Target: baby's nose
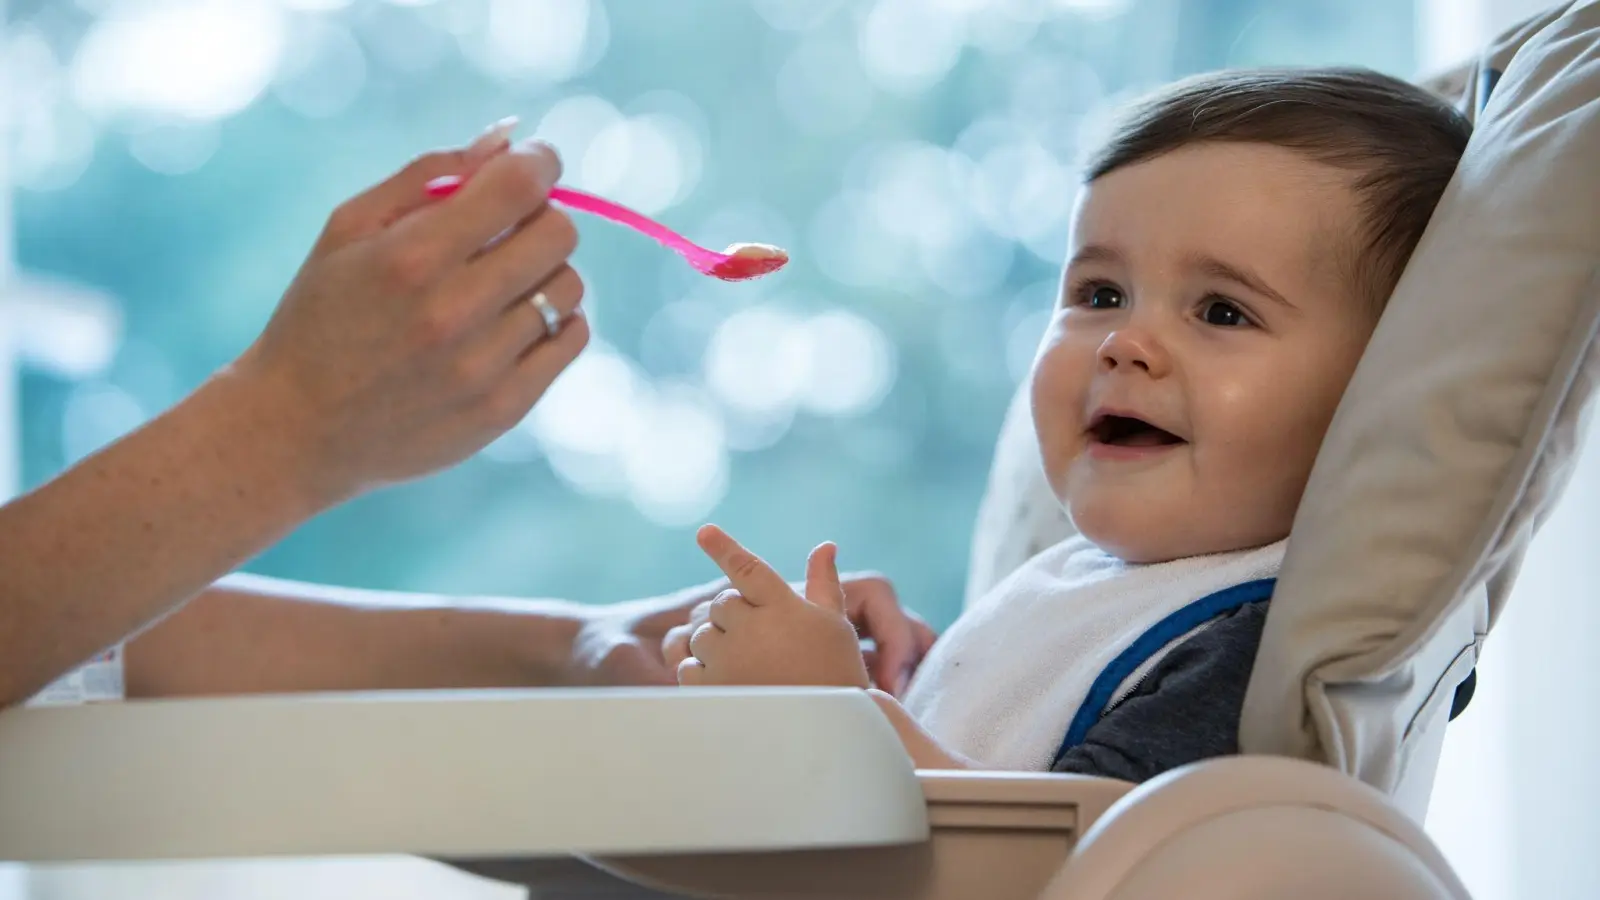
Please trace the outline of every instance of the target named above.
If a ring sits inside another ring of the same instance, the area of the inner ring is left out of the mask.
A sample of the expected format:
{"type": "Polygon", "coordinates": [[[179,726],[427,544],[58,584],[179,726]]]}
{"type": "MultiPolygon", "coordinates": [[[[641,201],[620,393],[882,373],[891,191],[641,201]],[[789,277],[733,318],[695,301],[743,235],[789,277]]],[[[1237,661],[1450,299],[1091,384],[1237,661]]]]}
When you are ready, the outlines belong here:
{"type": "Polygon", "coordinates": [[[1099,348],[1099,367],[1105,371],[1129,369],[1156,375],[1163,357],[1158,344],[1150,335],[1128,329],[1111,332],[1099,348]]]}

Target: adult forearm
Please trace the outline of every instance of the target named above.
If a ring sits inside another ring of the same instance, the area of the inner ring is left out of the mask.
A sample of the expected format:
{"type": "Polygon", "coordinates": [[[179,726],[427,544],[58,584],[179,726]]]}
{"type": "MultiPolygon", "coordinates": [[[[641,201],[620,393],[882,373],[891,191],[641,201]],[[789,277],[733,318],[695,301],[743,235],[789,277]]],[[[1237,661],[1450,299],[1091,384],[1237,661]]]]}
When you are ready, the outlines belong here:
{"type": "Polygon", "coordinates": [[[577,607],[562,602],[441,597],[339,588],[248,576],[232,576],[141,635],[126,648],[125,675],[129,697],[164,697],[275,692],[498,687],[559,683],[583,616],[577,607]]]}
{"type": "Polygon", "coordinates": [[[17,703],[89,657],[143,629],[276,540],[321,508],[309,484],[298,481],[312,469],[307,448],[295,445],[294,410],[226,370],[168,412],[32,492],[0,508],[0,704],[17,703]]]}
{"type": "Polygon", "coordinates": [[[0,509],[0,703],[15,703],[102,649],[136,634],[320,510],[363,490],[436,472],[469,457],[521,419],[588,341],[587,320],[573,314],[583,295],[582,279],[566,264],[578,237],[570,217],[545,202],[562,169],[552,148],[532,142],[508,148],[510,123],[499,123],[465,149],[426,154],[336,209],[257,341],[227,370],[173,410],[32,494],[0,509]],[[565,319],[555,333],[528,304],[513,301],[537,290],[565,319]],[[444,174],[470,179],[458,194],[440,202],[424,186],[444,174]]]}

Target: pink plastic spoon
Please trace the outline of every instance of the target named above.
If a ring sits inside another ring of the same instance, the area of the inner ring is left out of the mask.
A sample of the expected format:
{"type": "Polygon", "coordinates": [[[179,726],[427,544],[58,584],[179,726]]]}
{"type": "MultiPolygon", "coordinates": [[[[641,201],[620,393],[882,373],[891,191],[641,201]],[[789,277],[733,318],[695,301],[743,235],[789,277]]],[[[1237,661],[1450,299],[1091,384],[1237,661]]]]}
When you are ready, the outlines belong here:
{"type": "MultiPolygon", "coordinates": [[[[573,189],[556,186],[549,191],[550,200],[580,211],[590,213],[634,229],[678,253],[694,268],[704,274],[730,281],[753,279],[778,270],[789,261],[788,253],[780,248],[766,244],[736,243],[719,253],[702,247],[648,217],[606,199],[573,189]]],[[[464,184],[461,176],[442,176],[428,181],[424,189],[432,197],[448,197],[464,184]]]]}

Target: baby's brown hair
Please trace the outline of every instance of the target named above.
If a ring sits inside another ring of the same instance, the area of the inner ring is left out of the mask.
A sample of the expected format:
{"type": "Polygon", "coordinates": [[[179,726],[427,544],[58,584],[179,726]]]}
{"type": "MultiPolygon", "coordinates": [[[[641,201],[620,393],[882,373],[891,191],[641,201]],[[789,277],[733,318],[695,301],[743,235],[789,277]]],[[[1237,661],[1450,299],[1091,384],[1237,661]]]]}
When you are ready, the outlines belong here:
{"type": "Polygon", "coordinates": [[[1106,142],[1086,162],[1084,177],[1089,183],[1114,171],[1190,145],[1207,142],[1267,144],[1302,153],[1314,161],[1351,172],[1366,222],[1347,252],[1351,275],[1377,310],[1385,305],[1454,173],[1471,134],[1471,123],[1443,100],[1415,85],[1370,70],[1351,68],[1221,70],[1179,81],[1138,103],[1120,119],[1106,142]]]}

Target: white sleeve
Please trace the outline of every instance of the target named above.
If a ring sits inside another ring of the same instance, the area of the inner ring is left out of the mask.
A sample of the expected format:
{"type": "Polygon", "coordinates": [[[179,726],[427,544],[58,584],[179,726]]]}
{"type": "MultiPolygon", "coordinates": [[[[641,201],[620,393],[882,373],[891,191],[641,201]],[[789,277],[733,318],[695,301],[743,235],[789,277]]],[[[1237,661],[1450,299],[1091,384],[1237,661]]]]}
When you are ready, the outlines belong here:
{"type": "Polygon", "coordinates": [[[113,702],[125,699],[123,661],[123,648],[119,643],[82,666],[57,679],[27,701],[25,706],[50,706],[73,705],[95,702],[113,702]]]}

